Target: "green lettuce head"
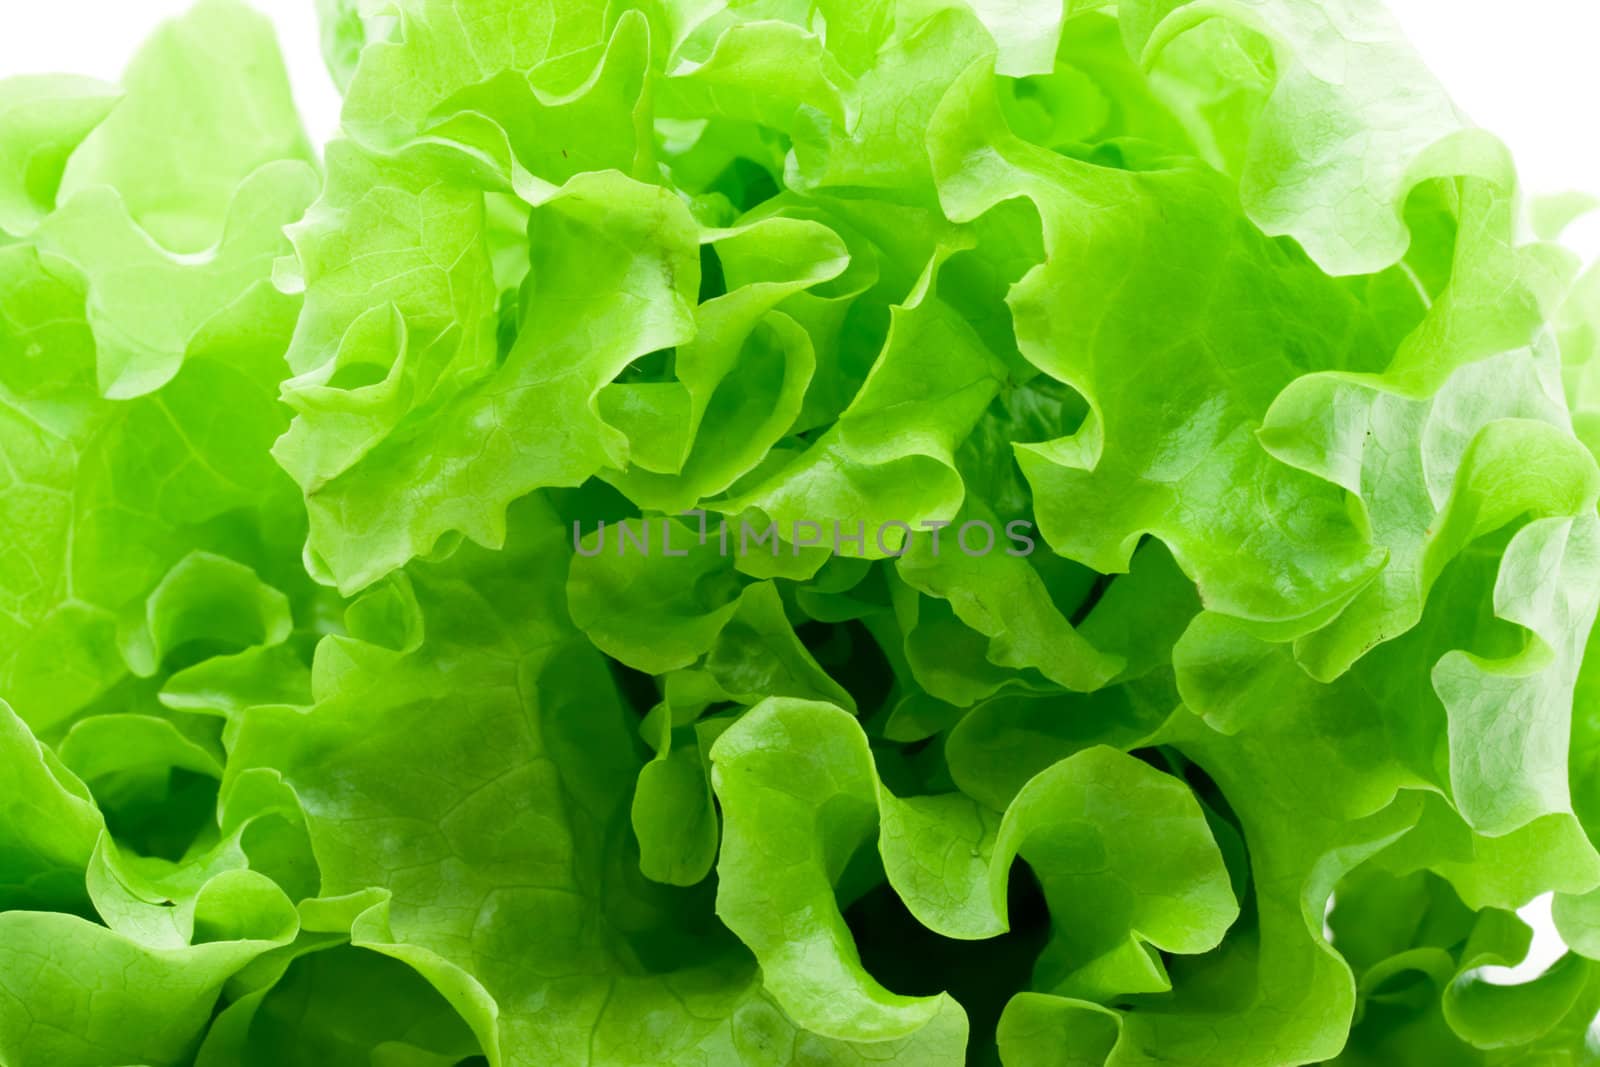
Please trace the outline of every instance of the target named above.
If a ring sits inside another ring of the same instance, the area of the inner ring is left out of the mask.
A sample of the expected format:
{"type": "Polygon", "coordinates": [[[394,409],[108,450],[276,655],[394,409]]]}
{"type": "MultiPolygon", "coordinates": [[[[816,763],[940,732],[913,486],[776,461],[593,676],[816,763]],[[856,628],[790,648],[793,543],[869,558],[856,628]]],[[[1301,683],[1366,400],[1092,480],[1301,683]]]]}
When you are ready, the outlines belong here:
{"type": "Polygon", "coordinates": [[[341,134],[317,153],[302,132],[268,21],[235,0],[206,0],[157,31],[116,86],[65,75],[0,80],[0,1063],[8,1067],[943,1067],[1592,1065],[1600,984],[1600,651],[1586,656],[1600,601],[1600,278],[1552,241],[1578,202],[1524,203],[1503,146],[1460,115],[1376,0],[319,0],[325,57],[344,94],[341,134]],[[1530,948],[1517,909],[1549,893],[1569,954],[1521,985],[1493,977],[1530,948]]]}

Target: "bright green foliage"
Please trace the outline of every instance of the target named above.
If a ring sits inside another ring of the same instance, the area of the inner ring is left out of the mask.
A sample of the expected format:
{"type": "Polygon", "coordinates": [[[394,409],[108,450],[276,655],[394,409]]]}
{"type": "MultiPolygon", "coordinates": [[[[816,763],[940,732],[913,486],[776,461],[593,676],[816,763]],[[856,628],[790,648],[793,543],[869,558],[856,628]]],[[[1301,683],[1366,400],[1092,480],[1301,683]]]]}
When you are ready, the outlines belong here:
{"type": "Polygon", "coordinates": [[[318,0],[327,64],[345,95],[341,136],[317,153],[302,134],[268,22],[235,0],[208,0],[156,32],[116,87],[69,75],[0,79],[0,1063],[7,1067],[944,1067],[1583,1065],[1600,1061],[1587,1038],[1600,998],[1600,281],[1553,241],[1592,201],[1575,195],[1525,206],[1500,143],[1462,119],[1375,0],[647,0],[318,0]],[[1517,909],[1547,892],[1570,953],[1520,986],[1488,980],[1530,946],[1517,909]]]}

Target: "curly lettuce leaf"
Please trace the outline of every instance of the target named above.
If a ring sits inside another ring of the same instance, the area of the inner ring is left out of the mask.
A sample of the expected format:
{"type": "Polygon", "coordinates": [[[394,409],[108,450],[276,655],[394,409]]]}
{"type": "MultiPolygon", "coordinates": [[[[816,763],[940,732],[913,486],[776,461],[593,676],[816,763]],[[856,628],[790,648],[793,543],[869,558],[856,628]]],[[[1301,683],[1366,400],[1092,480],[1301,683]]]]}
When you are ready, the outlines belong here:
{"type": "Polygon", "coordinates": [[[1374,0],[925,0],[594,3],[322,0],[323,52],[346,103],[322,172],[299,126],[266,20],[231,0],[203,0],[140,51],[118,87],[55,75],[0,80],[0,1058],[8,1064],[852,1065],[1583,1063],[1599,999],[1600,678],[1591,649],[1600,594],[1596,277],[1551,243],[1584,200],[1523,204],[1504,148],[1461,116],[1374,0]],[[1572,953],[1537,977],[1502,985],[1531,940],[1514,911],[1545,892],[1572,953]]]}

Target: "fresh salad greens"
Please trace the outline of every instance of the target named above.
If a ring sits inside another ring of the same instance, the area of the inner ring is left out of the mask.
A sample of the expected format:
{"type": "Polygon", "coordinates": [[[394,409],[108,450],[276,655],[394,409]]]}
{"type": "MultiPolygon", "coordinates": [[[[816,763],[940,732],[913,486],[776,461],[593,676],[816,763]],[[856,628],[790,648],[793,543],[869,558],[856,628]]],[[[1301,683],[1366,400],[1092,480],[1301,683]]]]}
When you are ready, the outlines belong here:
{"type": "Polygon", "coordinates": [[[154,34],[116,86],[67,75],[0,80],[0,1063],[7,1067],[941,1067],[1581,1065],[1600,1061],[1587,1033],[1600,1001],[1600,649],[1586,655],[1600,599],[1600,278],[1552,241],[1584,201],[1524,202],[1503,146],[1464,118],[1372,0],[319,0],[327,64],[344,93],[341,136],[318,151],[303,134],[268,20],[235,0],[204,0],[154,34]],[[1570,954],[1531,982],[1488,981],[1530,946],[1516,909],[1547,892],[1570,954]]]}

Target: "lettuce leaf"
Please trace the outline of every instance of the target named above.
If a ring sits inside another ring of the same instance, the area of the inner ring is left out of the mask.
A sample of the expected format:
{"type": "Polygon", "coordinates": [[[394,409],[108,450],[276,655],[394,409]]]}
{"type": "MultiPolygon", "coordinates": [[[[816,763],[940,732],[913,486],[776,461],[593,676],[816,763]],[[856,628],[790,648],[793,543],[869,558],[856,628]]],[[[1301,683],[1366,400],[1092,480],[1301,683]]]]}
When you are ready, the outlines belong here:
{"type": "Polygon", "coordinates": [[[1555,242],[1585,198],[1525,204],[1505,148],[1459,113],[1376,0],[829,1],[319,0],[324,53],[345,98],[340,134],[318,153],[303,134],[268,20],[236,0],[204,0],[154,33],[116,86],[67,74],[0,79],[0,1058],[8,1067],[938,1065],[1070,1067],[1589,1063],[1600,994],[1600,358],[1600,276],[1555,242]],[[1534,978],[1505,983],[1531,945],[1517,910],[1545,893],[1569,952],[1534,978]]]}

